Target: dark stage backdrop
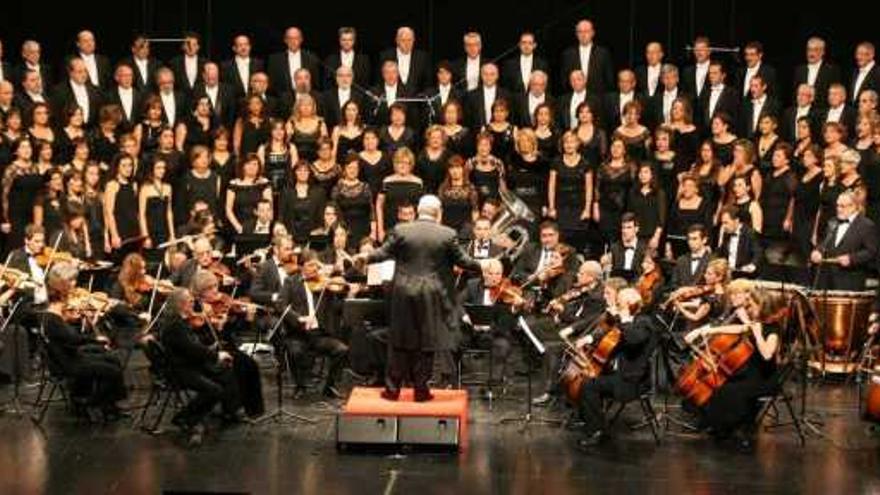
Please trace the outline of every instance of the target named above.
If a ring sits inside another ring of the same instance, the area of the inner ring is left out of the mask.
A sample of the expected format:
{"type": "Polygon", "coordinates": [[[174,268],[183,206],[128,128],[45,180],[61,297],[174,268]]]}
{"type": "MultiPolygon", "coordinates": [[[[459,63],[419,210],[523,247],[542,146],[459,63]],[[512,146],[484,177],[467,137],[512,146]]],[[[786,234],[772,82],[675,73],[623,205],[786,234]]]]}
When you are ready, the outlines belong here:
{"type": "MultiPolygon", "coordinates": [[[[210,56],[218,60],[229,57],[230,38],[239,31],[252,35],[258,56],[281,49],[284,27],[297,24],[305,31],[306,46],[323,56],[335,48],[337,27],[350,24],[358,29],[360,48],[375,57],[379,50],[392,45],[395,28],[406,23],[417,30],[417,44],[430,51],[435,61],[460,56],[463,32],[474,28],[483,34],[485,55],[496,56],[514,47],[519,32],[524,29],[538,30],[540,49],[555,65],[561,48],[573,42],[573,24],[580,17],[591,17],[597,24],[598,42],[611,48],[617,67],[640,64],[645,43],[654,39],[665,43],[668,59],[677,63],[687,57],[683,47],[697,34],[708,34],[716,45],[739,45],[754,38],[764,43],[768,61],[780,68],[781,82],[787,83],[792,67],[803,58],[805,38],[817,33],[829,40],[831,55],[850,74],[853,44],[862,39],[878,40],[877,18],[866,2],[839,0],[832,2],[774,2],[770,0],[602,0],[584,2],[556,0],[460,1],[427,0],[354,2],[329,0],[281,2],[277,0],[205,1],[138,0],[127,2],[42,2],[31,0],[4,0],[3,14],[0,18],[0,38],[4,42],[5,60],[17,59],[21,40],[31,37],[41,40],[47,60],[57,61],[72,48],[75,31],[90,27],[98,36],[99,50],[115,59],[128,53],[129,40],[134,32],[144,32],[153,37],[175,37],[188,28],[202,34],[210,56]]],[[[178,51],[177,44],[154,45],[154,53],[165,60],[178,51]]]]}

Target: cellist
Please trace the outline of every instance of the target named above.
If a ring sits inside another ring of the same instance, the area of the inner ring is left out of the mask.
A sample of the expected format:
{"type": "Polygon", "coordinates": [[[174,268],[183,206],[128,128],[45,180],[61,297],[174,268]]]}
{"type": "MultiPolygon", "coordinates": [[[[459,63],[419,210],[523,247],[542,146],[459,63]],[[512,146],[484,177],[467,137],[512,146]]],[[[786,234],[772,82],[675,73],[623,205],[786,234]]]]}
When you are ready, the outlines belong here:
{"type": "Polygon", "coordinates": [[[734,308],[730,316],[737,323],[694,329],[685,336],[685,340],[698,346],[700,341],[719,334],[741,334],[751,342],[754,351],[743,366],[727,379],[723,386],[713,394],[709,401],[701,410],[701,418],[713,436],[722,441],[733,439],[737,447],[748,450],[751,446],[753,430],[752,425],[759,410],[758,398],[772,392],[776,384],[776,361],[780,346],[778,317],[769,306],[767,296],[754,286],[742,292],[738,283],[730,299],[734,308]]]}

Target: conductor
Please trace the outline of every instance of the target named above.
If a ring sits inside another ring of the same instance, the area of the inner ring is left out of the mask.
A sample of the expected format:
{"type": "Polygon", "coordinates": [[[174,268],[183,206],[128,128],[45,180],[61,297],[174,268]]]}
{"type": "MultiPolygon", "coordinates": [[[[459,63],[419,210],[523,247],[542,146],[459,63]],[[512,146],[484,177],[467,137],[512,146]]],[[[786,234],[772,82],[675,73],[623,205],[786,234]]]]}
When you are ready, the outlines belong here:
{"type": "Polygon", "coordinates": [[[454,321],[454,285],[453,266],[475,271],[480,270],[480,264],[465,253],[458,244],[456,231],[441,224],[442,206],[438,197],[426,194],[418,203],[418,217],[416,221],[397,225],[381,247],[369,255],[359,255],[356,261],[372,263],[393,259],[396,265],[391,290],[389,353],[386,387],[381,396],[389,400],[397,400],[405,380],[413,382],[415,402],[423,402],[433,399],[427,384],[433,370],[434,352],[442,349],[449,339],[447,334],[454,321]]]}

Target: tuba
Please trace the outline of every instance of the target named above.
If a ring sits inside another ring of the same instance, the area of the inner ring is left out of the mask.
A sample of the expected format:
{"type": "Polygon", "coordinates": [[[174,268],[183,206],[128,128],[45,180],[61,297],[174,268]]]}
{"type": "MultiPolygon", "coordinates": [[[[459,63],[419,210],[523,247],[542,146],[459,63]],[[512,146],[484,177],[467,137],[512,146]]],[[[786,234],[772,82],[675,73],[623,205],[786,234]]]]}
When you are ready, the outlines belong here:
{"type": "Polygon", "coordinates": [[[523,249],[529,242],[529,234],[527,229],[518,223],[523,222],[531,223],[537,220],[536,216],[524,202],[512,192],[505,190],[499,191],[502,210],[491,229],[492,236],[496,239],[499,244],[505,247],[505,251],[502,256],[513,261],[520,255],[523,249]]]}

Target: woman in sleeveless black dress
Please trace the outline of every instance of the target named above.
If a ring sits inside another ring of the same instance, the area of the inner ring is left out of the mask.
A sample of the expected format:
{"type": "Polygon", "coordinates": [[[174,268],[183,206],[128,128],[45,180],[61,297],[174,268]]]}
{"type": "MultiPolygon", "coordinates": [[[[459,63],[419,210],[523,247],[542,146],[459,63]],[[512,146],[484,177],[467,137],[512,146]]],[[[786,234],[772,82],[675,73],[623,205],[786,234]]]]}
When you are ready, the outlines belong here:
{"type": "Polygon", "coordinates": [[[158,249],[160,245],[175,237],[174,232],[174,220],[171,202],[173,196],[172,186],[165,181],[167,173],[167,164],[160,159],[151,163],[139,192],[139,222],[141,235],[146,237],[144,247],[148,249],[147,256],[151,261],[159,261],[164,250],[158,249]]]}
{"type": "Polygon", "coordinates": [[[265,144],[261,145],[257,153],[263,164],[264,174],[272,186],[273,191],[278,195],[288,181],[293,166],[299,159],[298,151],[295,145],[289,142],[286,125],[283,121],[273,120],[271,124],[271,130],[269,139],[265,144]]]}
{"type": "Polygon", "coordinates": [[[363,238],[370,236],[371,232],[371,225],[375,217],[373,210],[373,197],[369,185],[359,179],[360,165],[355,155],[351,155],[349,160],[343,168],[342,175],[335,185],[331,193],[331,200],[338,206],[341,217],[348,229],[347,250],[354,252],[363,238]]]}
{"type": "Polygon", "coordinates": [[[589,223],[592,213],[589,206],[592,200],[593,171],[579,149],[579,140],[573,131],[566,131],[562,137],[562,154],[551,167],[548,184],[548,217],[556,219],[564,242],[581,251],[586,250],[589,242],[589,223]]]}
{"type": "Polygon", "coordinates": [[[369,185],[372,194],[375,199],[381,189],[382,182],[392,171],[392,165],[389,156],[380,150],[380,143],[377,131],[371,128],[365,130],[363,137],[364,149],[359,153],[360,175],[361,179],[369,185]]]}
{"type": "Polygon", "coordinates": [[[504,164],[499,158],[491,154],[493,139],[491,133],[483,132],[476,137],[476,155],[467,161],[466,166],[470,173],[470,181],[478,191],[480,204],[489,199],[495,199],[499,197],[499,191],[504,186],[503,182],[504,164]]]}
{"type": "Polygon", "coordinates": [[[62,207],[63,207],[64,185],[63,174],[61,168],[55,167],[46,174],[47,179],[46,184],[34,207],[34,223],[43,226],[47,239],[53,239],[57,233],[63,229],[64,223],[62,207]]]}
{"type": "Polygon", "coordinates": [[[206,204],[216,220],[221,219],[220,189],[221,183],[219,176],[210,167],[210,152],[205,146],[195,146],[190,153],[191,168],[182,181],[180,196],[184,198],[183,205],[184,210],[179,214],[175,211],[176,218],[183,219],[189,219],[190,214],[197,203],[202,202],[206,204]]]}
{"type": "Polygon", "coordinates": [[[294,172],[291,177],[291,183],[282,191],[279,208],[280,219],[294,239],[297,244],[304,245],[308,242],[310,234],[320,223],[326,199],[321,188],[312,185],[311,176],[311,168],[306,162],[300,161],[294,168],[294,172]]]}
{"type": "Polygon", "coordinates": [[[134,159],[127,155],[119,155],[114,162],[111,173],[112,178],[107,184],[104,199],[104,208],[108,223],[107,227],[109,232],[111,246],[113,250],[113,259],[118,262],[122,260],[128,253],[136,251],[140,244],[138,240],[141,231],[138,216],[138,188],[133,177],[134,159]]]}
{"type": "Polygon", "coordinates": [[[226,218],[233,234],[242,234],[248,226],[255,223],[257,206],[261,200],[272,200],[271,182],[263,176],[261,163],[256,155],[249,155],[239,164],[237,177],[231,181],[226,192],[225,203],[226,218]]]}
{"type": "Polygon", "coordinates": [[[33,149],[32,143],[27,139],[20,139],[12,143],[11,152],[14,157],[13,162],[6,167],[3,177],[3,211],[6,215],[3,226],[3,231],[9,234],[7,245],[8,250],[19,248],[24,244],[24,233],[26,226],[33,221],[33,211],[35,202],[44,184],[44,179],[39,173],[32,161],[33,149]]]}
{"type": "Polygon", "coordinates": [[[349,100],[341,107],[342,121],[332,130],[331,137],[334,144],[336,163],[343,163],[350,152],[359,153],[363,148],[363,140],[364,126],[361,120],[361,110],[357,102],[353,100],[349,100]]]}
{"type": "Polygon", "coordinates": [[[797,184],[795,196],[793,236],[801,261],[806,261],[812,249],[812,236],[819,207],[820,188],[823,178],[822,168],[819,159],[821,155],[821,150],[818,146],[814,145],[805,149],[802,154],[800,160],[803,173],[797,184]]]}
{"type": "Polygon", "coordinates": [[[523,201],[537,218],[541,218],[544,214],[547,197],[547,183],[549,172],[549,161],[540,151],[537,136],[530,128],[519,129],[516,140],[516,151],[509,161],[505,175],[508,189],[523,201]]]}

